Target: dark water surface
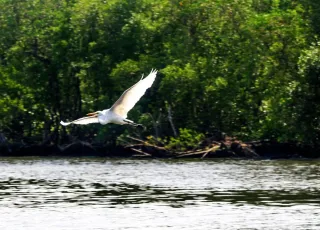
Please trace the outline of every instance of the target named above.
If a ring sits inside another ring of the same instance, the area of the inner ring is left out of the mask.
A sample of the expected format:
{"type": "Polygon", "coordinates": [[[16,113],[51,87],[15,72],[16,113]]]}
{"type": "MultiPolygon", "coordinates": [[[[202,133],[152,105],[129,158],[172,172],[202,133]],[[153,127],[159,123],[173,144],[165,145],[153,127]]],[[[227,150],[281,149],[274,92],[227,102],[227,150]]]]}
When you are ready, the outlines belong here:
{"type": "Polygon", "coordinates": [[[0,229],[31,229],[73,229],[77,230],[98,229],[202,229],[320,229],[320,161],[299,161],[291,160],[269,161],[229,160],[199,161],[154,160],[66,159],[34,158],[0,158],[0,229]]]}

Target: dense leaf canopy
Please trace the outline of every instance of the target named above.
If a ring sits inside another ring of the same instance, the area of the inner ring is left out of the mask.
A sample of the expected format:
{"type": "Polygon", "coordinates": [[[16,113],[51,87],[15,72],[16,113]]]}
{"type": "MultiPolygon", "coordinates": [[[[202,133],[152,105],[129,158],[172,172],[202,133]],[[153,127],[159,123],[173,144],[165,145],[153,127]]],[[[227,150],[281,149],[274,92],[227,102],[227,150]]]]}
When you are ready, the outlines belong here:
{"type": "Polygon", "coordinates": [[[152,135],[162,138],[171,137],[181,130],[191,135],[210,136],[218,130],[245,140],[267,138],[282,141],[294,140],[309,143],[318,143],[320,136],[320,44],[318,37],[320,33],[320,2],[308,0],[156,0],[28,0],[0,0],[0,131],[11,141],[50,142],[61,143],[74,139],[102,142],[115,143],[117,136],[138,131],[131,128],[113,125],[102,126],[98,125],[65,127],[59,125],[60,120],[76,119],[90,112],[110,107],[124,90],[140,79],[142,73],[147,74],[153,67],[159,70],[158,78],[153,86],[129,114],[130,119],[144,124],[147,128],[141,135],[147,136],[152,135]]]}

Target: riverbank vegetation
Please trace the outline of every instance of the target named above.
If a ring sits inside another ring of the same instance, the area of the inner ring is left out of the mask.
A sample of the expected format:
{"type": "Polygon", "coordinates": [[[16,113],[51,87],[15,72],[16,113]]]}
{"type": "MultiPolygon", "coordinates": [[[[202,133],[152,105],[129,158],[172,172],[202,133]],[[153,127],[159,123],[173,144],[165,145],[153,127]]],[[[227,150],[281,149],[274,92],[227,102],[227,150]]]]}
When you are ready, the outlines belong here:
{"type": "MultiPolygon", "coordinates": [[[[284,143],[293,142],[318,148],[320,135],[320,2],[308,0],[153,0],[112,0],[108,1],[96,0],[0,0],[0,130],[2,142],[50,145],[65,145],[77,141],[85,141],[94,145],[101,144],[110,146],[123,145],[129,136],[176,151],[190,151],[206,140],[225,141],[226,135],[241,141],[268,140],[284,143]],[[74,119],[90,112],[110,107],[126,88],[138,80],[143,73],[147,75],[152,68],[160,70],[153,86],[129,114],[129,118],[147,127],[142,131],[127,126],[107,125],[70,126],[66,128],[59,124],[60,120],[74,119]]],[[[211,141],[205,149],[213,147],[211,141]]],[[[128,144],[137,144],[133,140],[128,144]]]]}

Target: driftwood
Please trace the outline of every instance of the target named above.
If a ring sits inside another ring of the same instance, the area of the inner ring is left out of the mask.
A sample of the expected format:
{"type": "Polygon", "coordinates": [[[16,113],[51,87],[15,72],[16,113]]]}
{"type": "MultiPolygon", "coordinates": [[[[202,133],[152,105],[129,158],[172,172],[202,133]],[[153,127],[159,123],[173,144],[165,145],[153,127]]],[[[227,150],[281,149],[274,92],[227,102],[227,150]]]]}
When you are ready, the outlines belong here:
{"type": "Polygon", "coordinates": [[[215,151],[219,148],[221,147],[219,146],[215,146],[211,148],[205,152],[201,158],[202,159],[206,157],[209,152],[214,151],[215,151]]]}
{"type": "Polygon", "coordinates": [[[141,153],[146,156],[151,156],[151,154],[145,152],[137,149],[132,148],[130,149],[136,152],[141,153]]]}
{"type": "Polygon", "coordinates": [[[202,157],[200,158],[203,158],[207,156],[207,154],[213,151],[215,151],[221,147],[219,146],[215,146],[211,148],[210,149],[198,151],[190,152],[190,151],[186,153],[182,154],[180,154],[176,157],[183,157],[195,155],[202,154],[202,157]]]}
{"type": "Polygon", "coordinates": [[[133,148],[145,146],[145,145],[141,143],[142,144],[129,144],[123,147],[126,148],[133,148]]]}
{"type": "Polygon", "coordinates": [[[246,150],[252,154],[253,155],[257,157],[259,157],[259,154],[258,154],[254,151],[248,147],[245,147],[245,151],[246,150]]]}
{"type": "MultiPolygon", "coordinates": [[[[223,145],[221,142],[213,141],[211,143],[211,147],[205,146],[201,147],[200,144],[193,149],[192,150],[182,151],[177,151],[173,149],[168,149],[164,147],[157,144],[151,143],[146,140],[142,140],[136,137],[128,136],[126,137],[131,140],[129,141],[123,141],[127,143],[128,144],[124,147],[138,153],[144,154],[142,155],[147,156],[170,156],[179,158],[191,156],[195,156],[200,155],[198,156],[202,159],[206,157],[207,157],[210,152],[214,152],[219,149],[221,149],[223,145]],[[132,141],[136,142],[137,143],[133,143],[131,141],[132,141]]],[[[159,144],[164,144],[157,140],[159,144]]]]}
{"type": "MultiPolygon", "coordinates": [[[[259,158],[264,155],[260,155],[261,150],[257,151],[252,143],[252,142],[242,142],[232,138],[228,137],[222,141],[217,141],[210,138],[205,139],[192,149],[190,150],[183,151],[175,149],[169,149],[164,146],[165,144],[157,139],[152,137],[147,140],[143,140],[139,138],[131,136],[127,136],[127,141],[122,141],[126,143],[125,148],[141,154],[144,156],[159,157],[172,157],[176,158],[193,157],[199,158],[203,159],[207,157],[244,157],[259,158]],[[210,154],[215,152],[217,154],[210,154]]],[[[259,142],[254,142],[255,144],[259,142]]]]}
{"type": "Polygon", "coordinates": [[[138,142],[145,144],[147,144],[147,142],[143,140],[133,137],[129,136],[126,137],[128,138],[138,142]]]}
{"type": "Polygon", "coordinates": [[[163,147],[151,144],[148,142],[134,137],[128,136],[126,137],[135,141],[140,142],[140,144],[132,144],[124,147],[129,148],[141,146],[145,146],[145,147],[147,146],[152,147],[159,150],[169,151],[164,147],[163,147]]]}

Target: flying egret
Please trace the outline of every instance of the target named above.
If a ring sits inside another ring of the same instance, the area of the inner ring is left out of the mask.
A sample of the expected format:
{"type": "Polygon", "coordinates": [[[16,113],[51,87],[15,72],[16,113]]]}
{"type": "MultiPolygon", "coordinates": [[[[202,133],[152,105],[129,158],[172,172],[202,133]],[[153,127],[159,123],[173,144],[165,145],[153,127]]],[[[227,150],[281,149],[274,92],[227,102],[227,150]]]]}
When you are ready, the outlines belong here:
{"type": "Polygon", "coordinates": [[[102,111],[98,111],[90,113],[86,116],[70,122],[65,122],[61,121],[60,124],[66,126],[71,124],[75,124],[84,125],[92,123],[99,123],[103,125],[110,123],[119,124],[121,125],[126,124],[134,126],[141,126],[126,118],[127,118],[127,114],[134,106],[140,99],[145,93],[147,89],[151,87],[156,77],[157,70],[151,70],[150,74],[147,77],[143,79],[143,74],[141,79],[135,84],[125,91],[117,101],[113,105],[110,109],[106,109],[102,111]]]}

